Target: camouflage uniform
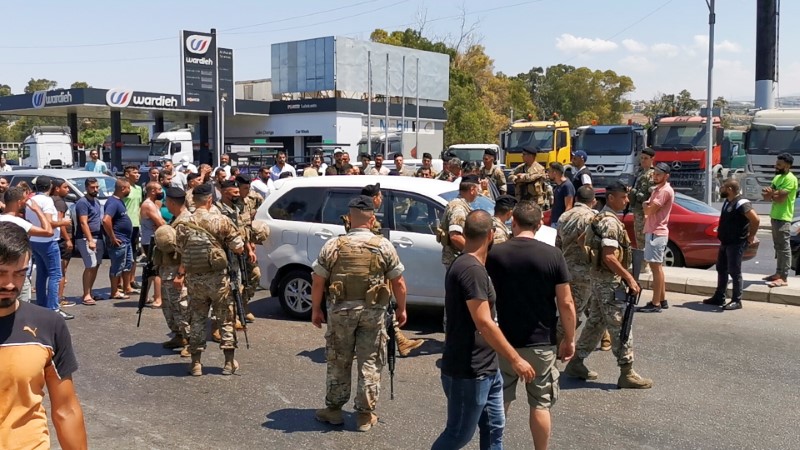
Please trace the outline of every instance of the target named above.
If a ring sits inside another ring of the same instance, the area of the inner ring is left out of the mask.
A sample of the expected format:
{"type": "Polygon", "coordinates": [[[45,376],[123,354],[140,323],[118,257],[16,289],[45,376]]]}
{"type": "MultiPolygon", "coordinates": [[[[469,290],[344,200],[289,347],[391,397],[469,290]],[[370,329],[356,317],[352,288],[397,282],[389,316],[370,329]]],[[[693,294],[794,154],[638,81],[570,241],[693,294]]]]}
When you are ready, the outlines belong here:
{"type": "Polygon", "coordinates": [[[491,180],[495,185],[501,194],[507,194],[507,183],[505,175],[502,169],[498,165],[493,165],[491,169],[487,169],[486,166],[482,166],[479,171],[479,178],[487,178],[491,180]]]}
{"type": "MultiPolygon", "coordinates": [[[[326,357],[327,361],[326,386],[326,408],[340,409],[350,398],[352,373],[351,369],[354,353],[358,364],[358,384],[355,399],[355,410],[359,412],[371,412],[375,409],[379,393],[381,372],[386,359],[386,342],[388,337],[385,331],[385,319],[388,300],[369,306],[365,300],[332,300],[329,294],[327,305],[326,357]]],[[[336,267],[336,261],[339,257],[339,246],[342,239],[362,244],[373,255],[377,252],[375,272],[369,275],[368,284],[372,286],[383,284],[386,279],[395,279],[405,270],[394,248],[389,241],[362,228],[352,229],[346,236],[330,240],[323,246],[317,259],[311,266],[315,274],[326,279],[329,285],[332,278],[346,274],[332,272],[336,267]]],[[[353,244],[342,243],[349,246],[353,244]]]]}
{"type": "MultiPolygon", "coordinates": [[[[157,240],[154,252],[154,260],[158,267],[158,274],[162,281],[161,286],[161,294],[166,304],[161,308],[169,329],[182,339],[189,339],[189,328],[188,293],[186,286],[180,292],[173,286],[173,280],[178,271],[180,264],[180,254],[174,249],[160,248],[157,240]]],[[[188,218],[191,214],[185,210],[176,217],[173,223],[188,218]]]]}
{"type": "Polygon", "coordinates": [[[546,173],[543,167],[537,162],[533,162],[530,167],[526,167],[524,163],[517,166],[509,178],[511,182],[515,183],[515,196],[519,201],[526,200],[532,201],[541,207],[545,206],[547,193],[546,173]]]}
{"type": "Polygon", "coordinates": [[[493,244],[499,244],[507,241],[512,237],[512,233],[504,223],[497,217],[492,217],[493,222],[494,232],[493,244]]]}
{"type": "MultiPolygon", "coordinates": [[[[251,240],[250,236],[252,232],[251,226],[253,218],[256,214],[251,209],[249,205],[254,204],[254,200],[246,201],[243,198],[240,203],[229,206],[222,202],[218,202],[216,205],[221,214],[229,218],[237,228],[245,244],[246,249],[251,240]]],[[[248,305],[250,300],[254,295],[256,288],[260,282],[260,269],[257,264],[252,264],[247,256],[247,252],[245,250],[245,273],[239,268],[239,277],[242,299],[246,314],[250,314],[248,305]]],[[[238,263],[233,266],[239,267],[238,263]]]]}
{"type": "MultiPolygon", "coordinates": [[[[257,211],[263,203],[263,198],[258,194],[251,190],[242,200],[244,204],[244,212],[248,213],[248,218],[246,224],[248,231],[248,242],[252,242],[252,223],[255,217],[257,211]]],[[[245,305],[253,298],[260,283],[261,274],[259,265],[251,263],[248,257],[246,258],[247,264],[247,271],[249,275],[248,281],[243,298],[245,305]]]]}
{"type": "MultiPolygon", "coordinates": [[[[558,236],[564,256],[571,275],[570,287],[575,305],[576,319],[580,319],[586,311],[591,294],[590,273],[590,263],[579,237],[584,233],[587,227],[597,213],[584,203],[576,202],[573,208],[563,213],[559,221],[558,236]]],[[[557,331],[558,336],[563,336],[563,327],[559,319],[557,331]]]]}
{"type": "Polygon", "coordinates": [[[646,171],[640,168],[636,175],[636,179],[633,188],[628,194],[630,202],[630,209],[633,213],[634,217],[634,227],[636,243],[636,248],[643,249],[645,240],[644,225],[645,221],[644,214],[644,207],[643,203],[649,199],[651,194],[655,188],[655,183],[653,179],[654,170],[652,167],[646,171]]]}
{"type": "MultiPolygon", "coordinates": [[[[234,308],[227,271],[220,272],[192,273],[187,271],[184,284],[188,288],[190,317],[189,352],[194,353],[202,351],[206,348],[206,324],[210,308],[220,325],[221,336],[220,349],[236,349],[236,336],[234,332],[234,308]]],[[[186,244],[190,233],[197,232],[182,224],[190,220],[212,234],[223,248],[234,250],[242,248],[244,244],[241,236],[233,223],[227,217],[199,208],[192,216],[175,222],[178,251],[183,255],[186,250],[186,244]]]]}
{"type": "Polygon", "coordinates": [[[454,181],[455,178],[453,176],[449,171],[445,169],[440,173],[438,175],[434,176],[435,179],[443,181],[447,181],[449,182],[454,181]]]}
{"type": "MultiPolygon", "coordinates": [[[[633,363],[632,334],[626,343],[620,343],[619,338],[626,303],[615,301],[614,290],[623,283],[620,277],[613,273],[599,260],[590,263],[591,295],[589,302],[589,317],[576,346],[576,356],[582,360],[588,357],[600,341],[605,329],[609,332],[612,342],[612,350],[620,366],[633,363]]],[[[628,269],[631,259],[630,241],[624,226],[612,209],[605,207],[593,221],[586,227],[585,243],[601,254],[603,247],[616,247],[622,266],[628,269]]]]}
{"type": "Polygon", "coordinates": [[[453,231],[463,233],[463,228],[465,224],[467,215],[471,212],[471,208],[464,198],[458,197],[448,203],[443,215],[443,219],[440,226],[440,230],[438,238],[443,246],[442,253],[442,263],[448,268],[461,252],[450,243],[449,238],[449,233],[453,231]]]}

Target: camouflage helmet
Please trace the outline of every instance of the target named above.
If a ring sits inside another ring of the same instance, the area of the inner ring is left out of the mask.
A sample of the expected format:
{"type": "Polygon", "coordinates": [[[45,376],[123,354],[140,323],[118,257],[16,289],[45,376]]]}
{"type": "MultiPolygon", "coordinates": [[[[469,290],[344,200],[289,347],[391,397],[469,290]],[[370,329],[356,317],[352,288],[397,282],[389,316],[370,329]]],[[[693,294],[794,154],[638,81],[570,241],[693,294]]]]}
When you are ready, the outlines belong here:
{"type": "Polygon", "coordinates": [[[253,232],[251,236],[251,240],[253,243],[260,244],[266,241],[270,234],[270,230],[268,226],[264,221],[258,220],[254,220],[251,225],[253,232]]]}
{"type": "Polygon", "coordinates": [[[167,225],[165,225],[158,228],[155,232],[155,243],[159,250],[169,253],[173,253],[177,250],[176,239],[176,233],[174,227],[167,225]]]}

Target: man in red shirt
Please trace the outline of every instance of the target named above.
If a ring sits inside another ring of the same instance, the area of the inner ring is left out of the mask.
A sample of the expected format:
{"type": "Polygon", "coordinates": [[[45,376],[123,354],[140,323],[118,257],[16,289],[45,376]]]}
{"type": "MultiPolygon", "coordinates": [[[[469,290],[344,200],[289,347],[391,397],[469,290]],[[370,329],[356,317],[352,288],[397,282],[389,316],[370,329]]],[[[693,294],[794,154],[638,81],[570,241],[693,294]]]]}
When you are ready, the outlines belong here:
{"type": "Polygon", "coordinates": [[[27,233],[23,228],[13,222],[0,222],[0,362],[0,384],[3,388],[3,394],[0,398],[0,449],[27,449],[50,448],[50,441],[46,412],[43,405],[44,387],[48,391],[53,423],[61,447],[66,450],[80,450],[88,448],[83,415],[73,384],[72,375],[77,369],[77,363],[73,350],[70,336],[65,320],[54,311],[17,300],[24,282],[31,253],[27,233]]]}
{"type": "Polygon", "coordinates": [[[644,224],[645,237],[644,258],[649,264],[652,271],[653,279],[652,289],[653,297],[650,303],[637,310],[641,312],[658,312],[669,307],[665,297],[665,278],[663,270],[663,263],[669,237],[668,222],[674,199],[674,192],[668,181],[670,173],[670,165],[660,161],[655,167],[653,178],[656,185],[648,201],[644,201],[645,226],[644,224]]]}

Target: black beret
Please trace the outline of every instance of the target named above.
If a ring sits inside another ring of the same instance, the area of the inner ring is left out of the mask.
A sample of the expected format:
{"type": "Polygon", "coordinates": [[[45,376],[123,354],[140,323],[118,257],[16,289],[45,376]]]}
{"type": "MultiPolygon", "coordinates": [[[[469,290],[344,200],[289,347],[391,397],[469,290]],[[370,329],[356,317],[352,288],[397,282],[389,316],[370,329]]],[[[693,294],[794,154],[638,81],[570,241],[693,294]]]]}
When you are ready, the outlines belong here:
{"type": "Polygon", "coordinates": [[[425,159],[423,158],[433,159],[431,154],[426,152],[424,154],[423,152],[422,158],[425,159]]]}
{"type": "Polygon", "coordinates": [[[466,183],[479,184],[480,182],[478,175],[471,174],[469,175],[463,176],[461,179],[461,183],[466,183]]]}
{"type": "Polygon", "coordinates": [[[492,148],[486,148],[484,151],[484,155],[487,155],[492,156],[496,158],[497,156],[497,152],[492,148]]]}
{"type": "Polygon", "coordinates": [[[503,207],[510,209],[514,208],[519,201],[513,196],[509,195],[500,195],[496,200],[496,206],[503,207]]]}
{"type": "Polygon", "coordinates": [[[220,185],[221,189],[225,189],[228,188],[237,187],[237,185],[235,181],[231,180],[225,180],[220,183],[220,185]]]}
{"type": "Polygon", "coordinates": [[[645,154],[651,157],[653,157],[655,156],[655,152],[652,148],[648,147],[646,147],[640,152],[643,154],[645,154]]]}
{"type": "Polygon", "coordinates": [[[354,209],[358,209],[364,211],[374,211],[374,204],[372,198],[366,195],[360,195],[353,199],[349,202],[348,207],[354,209]]]}
{"type": "Polygon", "coordinates": [[[655,169],[666,174],[670,174],[671,170],[671,168],[667,163],[663,162],[660,162],[655,165],[655,169]]]}
{"type": "Polygon", "coordinates": [[[237,175],[235,178],[235,182],[239,185],[246,184],[244,185],[249,185],[251,184],[251,180],[247,177],[242,175],[237,175]]]}
{"type": "Polygon", "coordinates": [[[373,185],[367,185],[363,187],[361,191],[361,195],[370,196],[368,197],[373,197],[379,194],[380,192],[380,183],[377,183],[373,185]]]}
{"type": "Polygon", "coordinates": [[[166,191],[165,197],[178,199],[179,198],[185,198],[186,193],[183,189],[176,187],[169,187],[166,191]]]}
{"type": "Polygon", "coordinates": [[[198,196],[212,195],[213,189],[211,185],[207,183],[205,183],[198,186],[193,189],[193,195],[198,196]]]}
{"type": "Polygon", "coordinates": [[[522,152],[523,150],[523,153],[533,154],[533,155],[537,154],[537,149],[533,147],[523,147],[522,152]]]}
{"type": "Polygon", "coordinates": [[[606,187],[606,191],[607,193],[616,192],[621,192],[625,193],[629,192],[627,186],[623,183],[621,181],[617,180],[618,181],[614,181],[606,187]]]}

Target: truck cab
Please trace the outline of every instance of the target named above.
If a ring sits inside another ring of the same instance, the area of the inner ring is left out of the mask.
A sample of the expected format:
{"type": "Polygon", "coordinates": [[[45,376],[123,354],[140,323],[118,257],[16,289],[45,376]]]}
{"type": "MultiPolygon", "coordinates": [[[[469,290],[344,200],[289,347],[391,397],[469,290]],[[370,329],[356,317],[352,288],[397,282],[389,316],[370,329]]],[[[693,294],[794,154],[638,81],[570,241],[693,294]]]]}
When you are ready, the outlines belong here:
{"type": "Polygon", "coordinates": [[[24,140],[20,149],[20,167],[38,169],[63,168],[73,168],[73,151],[69,127],[53,126],[34,127],[30,135],[24,140]]]}
{"type": "Polygon", "coordinates": [[[188,129],[179,129],[181,130],[168,131],[157,133],[150,142],[148,158],[148,162],[160,162],[169,158],[175,165],[179,165],[185,156],[190,161],[195,161],[194,146],[192,132],[188,129]]]}
{"type": "Polygon", "coordinates": [[[448,147],[442,156],[444,160],[445,154],[451,157],[455,157],[459,159],[463,162],[469,162],[477,164],[480,167],[483,163],[483,158],[484,152],[488,149],[494,150],[498,156],[494,164],[501,165],[503,158],[502,150],[500,148],[497,144],[456,144],[448,147]]]}
{"type": "Polygon", "coordinates": [[[501,141],[502,147],[505,152],[505,163],[507,168],[513,168],[522,163],[522,152],[524,148],[531,148],[537,151],[536,161],[546,167],[552,162],[559,162],[567,165],[571,159],[571,141],[569,123],[565,121],[540,121],[518,120],[513,123],[501,141]]]}
{"type": "Polygon", "coordinates": [[[635,172],[639,166],[638,157],[645,144],[645,129],[640,125],[634,124],[626,125],[595,125],[580,127],[576,130],[576,139],[574,143],[574,150],[584,150],[588,156],[586,164],[592,174],[592,178],[594,186],[607,186],[611,181],[618,180],[632,187],[635,177],[635,172]]]}
{"type": "MultiPolygon", "coordinates": [[[[769,186],[775,174],[774,167],[778,155],[782,153],[788,153],[800,159],[800,109],[774,109],[757,111],[754,116],[750,127],[745,136],[745,148],[747,160],[747,171],[755,176],[759,185],[763,187],[769,186]]],[[[800,168],[797,164],[792,167],[792,172],[800,178],[800,168]]]]}
{"type": "MultiPolygon", "coordinates": [[[[403,151],[401,139],[399,133],[388,133],[388,145],[387,142],[387,137],[385,133],[377,134],[373,134],[369,140],[365,137],[362,137],[357,144],[358,148],[358,155],[363,154],[368,154],[373,157],[378,154],[382,154],[386,158],[391,158],[391,155],[403,151]]],[[[404,152],[403,156],[408,156],[404,152]]],[[[353,154],[350,158],[354,158],[353,154]]]]}

